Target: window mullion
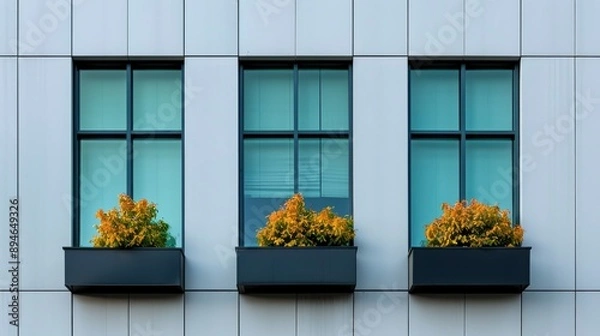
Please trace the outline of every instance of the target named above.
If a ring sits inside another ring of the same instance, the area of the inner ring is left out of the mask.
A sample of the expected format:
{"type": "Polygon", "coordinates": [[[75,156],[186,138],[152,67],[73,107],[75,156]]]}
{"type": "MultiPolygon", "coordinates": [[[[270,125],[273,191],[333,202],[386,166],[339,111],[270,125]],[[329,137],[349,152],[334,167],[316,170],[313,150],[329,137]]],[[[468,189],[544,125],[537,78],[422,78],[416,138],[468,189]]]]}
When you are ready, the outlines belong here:
{"type": "Polygon", "coordinates": [[[459,122],[460,136],[459,153],[460,161],[459,165],[460,169],[459,184],[459,200],[466,200],[466,66],[463,64],[460,69],[459,80],[459,122]]]}
{"type": "Polygon", "coordinates": [[[293,121],[294,139],[293,144],[294,150],[294,154],[293,158],[294,160],[293,164],[294,174],[294,193],[297,193],[299,190],[299,145],[298,122],[298,76],[299,78],[298,69],[298,65],[294,64],[293,79],[293,121]]]}
{"type": "Polygon", "coordinates": [[[134,197],[133,192],[133,145],[132,140],[133,118],[133,73],[132,68],[129,63],[127,66],[127,91],[126,96],[127,102],[126,117],[127,121],[126,130],[127,128],[126,136],[127,158],[127,170],[126,175],[127,185],[126,189],[129,196],[134,197]]]}

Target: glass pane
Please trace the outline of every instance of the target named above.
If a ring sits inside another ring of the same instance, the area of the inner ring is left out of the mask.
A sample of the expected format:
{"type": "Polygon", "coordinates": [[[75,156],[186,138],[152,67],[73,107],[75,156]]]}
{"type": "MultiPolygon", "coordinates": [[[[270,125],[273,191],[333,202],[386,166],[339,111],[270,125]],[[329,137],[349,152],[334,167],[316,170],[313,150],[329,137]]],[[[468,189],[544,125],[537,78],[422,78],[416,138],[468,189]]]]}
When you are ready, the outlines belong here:
{"type": "Polygon", "coordinates": [[[497,204],[503,209],[509,209],[512,215],[513,205],[513,180],[512,141],[508,140],[472,140],[466,142],[466,195],[467,199],[475,198],[482,202],[490,204],[497,204]]]}
{"type": "Polygon", "coordinates": [[[108,210],[118,205],[118,194],[126,192],[127,147],[125,141],[117,140],[85,140],[80,142],[80,201],[80,239],[79,243],[81,247],[91,246],[90,240],[96,233],[94,225],[99,223],[95,216],[98,209],[108,210]]]}
{"type": "Polygon", "coordinates": [[[410,98],[411,130],[458,130],[459,126],[459,70],[411,70],[410,75],[410,98]]]}
{"type": "Polygon", "coordinates": [[[298,121],[300,130],[348,130],[349,120],[348,93],[349,89],[348,76],[348,70],[310,70],[299,70],[299,87],[298,91],[299,99],[298,104],[299,112],[298,121]]]}
{"type": "Polygon", "coordinates": [[[466,126],[467,130],[512,130],[513,92],[513,85],[512,70],[468,70],[466,73],[466,126]]]}
{"type": "Polygon", "coordinates": [[[349,198],[349,143],[347,139],[310,139],[310,140],[299,140],[299,190],[307,198],[349,198]]]}
{"type": "Polygon", "coordinates": [[[175,239],[175,246],[182,247],[182,153],[181,140],[134,140],[133,145],[133,153],[134,157],[133,168],[133,196],[136,201],[144,197],[151,202],[156,203],[158,211],[157,218],[162,219],[170,225],[170,233],[175,239]]]}
{"type": "Polygon", "coordinates": [[[256,245],[256,231],[265,225],[267,215],[279,208],[282,203],[294,193],[294,170],[293,166],[294,156],[293,141],[289,139],[246,139],[244,143],[244,204],[245,246],[251,246],[256,245]]]}
{"type": "Polygon", "coordinates": [[[165,130],[182,130],[182,76],[180,70],[133,70],[133,122],[135,130],[144,130],[148,131],[165,130]]]}
{"type": "Polygon", "coordinates": [[[411,210],[411,246],[422,246],[425,241],[425,226],[441,215],[441,206],[444,202],[453,204],[459,199],[459,142],[452,140],[411,140],[411,192],[410,196],[411,210]]]}
{"type": "Polygon", "coordinates": [[[126,86],[126,70],[82,70],[79,72],[80,90],[79,94],[80,114],[80,130],[126,130],[126,95],[127,91],[126,86]]]}
{"type": "Polygon", "coordinates": [[[291,70],[244,70],[244,106],[244,130],[293,130],[293,107],[294,103],[293,98],[293,71],[291,70]]]}

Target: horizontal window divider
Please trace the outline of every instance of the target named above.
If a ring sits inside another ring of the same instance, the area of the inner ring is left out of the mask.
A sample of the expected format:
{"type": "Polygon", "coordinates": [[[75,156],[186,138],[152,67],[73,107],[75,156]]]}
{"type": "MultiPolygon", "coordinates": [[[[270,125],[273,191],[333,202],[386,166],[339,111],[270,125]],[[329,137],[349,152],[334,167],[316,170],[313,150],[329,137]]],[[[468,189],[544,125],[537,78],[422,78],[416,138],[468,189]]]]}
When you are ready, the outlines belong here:
{"type": "MultiPolygon", "coordinates": [[[[313,132],[309,131],[300,131],[296,133],[300,139],[315,138],[325,139],[329,138],[336,139],[349,139],[349,131],[317,131],[313,132]]],[[[262,138],[287,138],[294,139],[294,132],[292,131],[280,132],[277,131],[273,132],[243,132],[243,139],[262,138]]]]}
{"type": "MultiPolygon", "coordinates": [[[[460,131],[442,132],[414,131],[410,135],[411,139],[454,139],[459,140],[462,134],[460,131]]],[[[481,132],[464,132],[466,139],[506,139],[510,140],[515,139],[515,133],[511,131],[503,132],[505,131],[500,131],[496,132],[492,131],[483,131],[481,132]]]]}
{"type": "MultiPolygon", "coordinates": [[[[118,132],[109,131],[105,132],[99,131],[87,131],[83,132],[79,132],[77,135],[78,140],[93,139],[120,139],[125,140],[128,134],[126,131],[118,132]]],[[[144,132],[139,131],[137,132],[131,132],[132,139],[146,139],[150,138],[173,139],[178,139],[182,137],[182,131],[166,131],[144,132]]]]}

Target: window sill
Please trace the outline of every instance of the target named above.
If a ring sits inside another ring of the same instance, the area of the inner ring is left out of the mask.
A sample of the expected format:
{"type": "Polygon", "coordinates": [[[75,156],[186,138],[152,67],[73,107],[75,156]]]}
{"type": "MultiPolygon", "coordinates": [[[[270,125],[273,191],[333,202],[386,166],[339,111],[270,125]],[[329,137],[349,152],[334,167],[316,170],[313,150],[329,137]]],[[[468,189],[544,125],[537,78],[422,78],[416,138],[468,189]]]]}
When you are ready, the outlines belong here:
{"type": "Polygon", "coordinates": [[[160,293],[184,293],[184,256],[182,248],[144,248],[122,249],[82,247],[64,247],[65,255],[65,285],[73,294],[110,294],[133,293],[139,294],[160,293]]]}
{"type": "Polygon", "coordinates": [[[275,293],[353,293],[356,286],[356,259],[357,247],[348,247],[236,247],[237,261],[237,286],[239,293],[246,294],[275,293]]]}
{"type": "Polygon", "coordinates": [[[530,253],[531,247],[492,247],[476,248],[460,247],[438,248],[417,247],[411,249],[409,253],[409,293],[413,294],[422,293],[465,293],[469,294],[480,293],[490,294],[509,293],[522,293],[530,284],[530,253]]]}

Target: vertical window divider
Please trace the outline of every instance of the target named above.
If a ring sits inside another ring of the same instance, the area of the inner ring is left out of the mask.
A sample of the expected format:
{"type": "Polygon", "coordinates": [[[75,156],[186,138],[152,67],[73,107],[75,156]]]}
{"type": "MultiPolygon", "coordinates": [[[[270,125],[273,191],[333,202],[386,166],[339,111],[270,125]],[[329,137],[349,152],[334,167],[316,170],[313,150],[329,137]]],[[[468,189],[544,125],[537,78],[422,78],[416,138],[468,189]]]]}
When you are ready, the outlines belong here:
{"type": "Polygon", "coordinates": [[[131,64],[127,64],[126,70],[127,74],[127,78],[126,101],[127,102],[126,113],[127,118],[126,123],[126,147],[127,157],[126,164],[127,168],[126,175],[127,187],[126,187],[128,195],[133,198],[133,143],[132,139],[133,119],[133,73],[132,69],[131,64]]]}
{"type": "Polygon", "coordinates": [[[293,156],[294,179],[294,193],[297,193],[299,190],[299,145],[298,122],[298,91],[299,74],[298,65],[294,63],[293,72],[293,138],[294,158],[293,156]]]}
{"type": "Polygon", "coordinates": [[[245,229],[244,220],[245,199],[244,176],[244,102],[244,69],[243,65],[240,65],[238,77],[239,85],[239,90],[238,94],[239,98],[238,106],[239,120],[238,130],[239,134],[238,150],[239,154],[238,167],[238,199],[240,212],[238,210],[238,223],[242,223],[242,225],[238,225],[239,234],[238,235],[238,246],[244,246],[245,229]]]}
{"type": "Polygon", "coordinates": [[[513,223],[519,223],[520,215],[520,164],[519,159],[520,155],[519,146],[519,92],[519,67],[518,63],[512,71],[513,77],[513,104],[512,108],[513,120],[513,156],[512,168],[513,202],[513,223]]]}
{"type": "Polygon", "coordinates": [[[80,227],[79,223],[80,213],[80,167],[80,139],[79,135],[80,111],[79,94],[80,96],[79,79],[79,67],[75,66],[73,77],[74,93],[73,101],[74,107],[73,126],[72,124],[73,132],[73,152],[74,156],[73,165],[73,179],[72,184],[74,199],[72,202],[74,216],[72,220],[73,229],[72,240],[72,246],[76,247],[80,247],[80,227]]]}
{"type": "MultiPolygon", "coordinates": [[[[324,142],[322,137],[318,138],[319,146],[319,197],[323,197],[323,158],[324,142]]],[[[322,120],[323,116],[322,111],[322,99],[323,95],[322,88],[322,69],[318,69],[318,79],[319,101],[319,106],[318,129],[319,132],[323,132],[323,124],[322,120]]]]}
{"type": "Polygon", "coordinates": [[[460,175],[459,180],[459,200],[466,200],[466,100],[466,67],[463,63],[460,68],[459,79],[459,126],[460,132],[459,155],[460,159],[459,166],[460,175]]]}

